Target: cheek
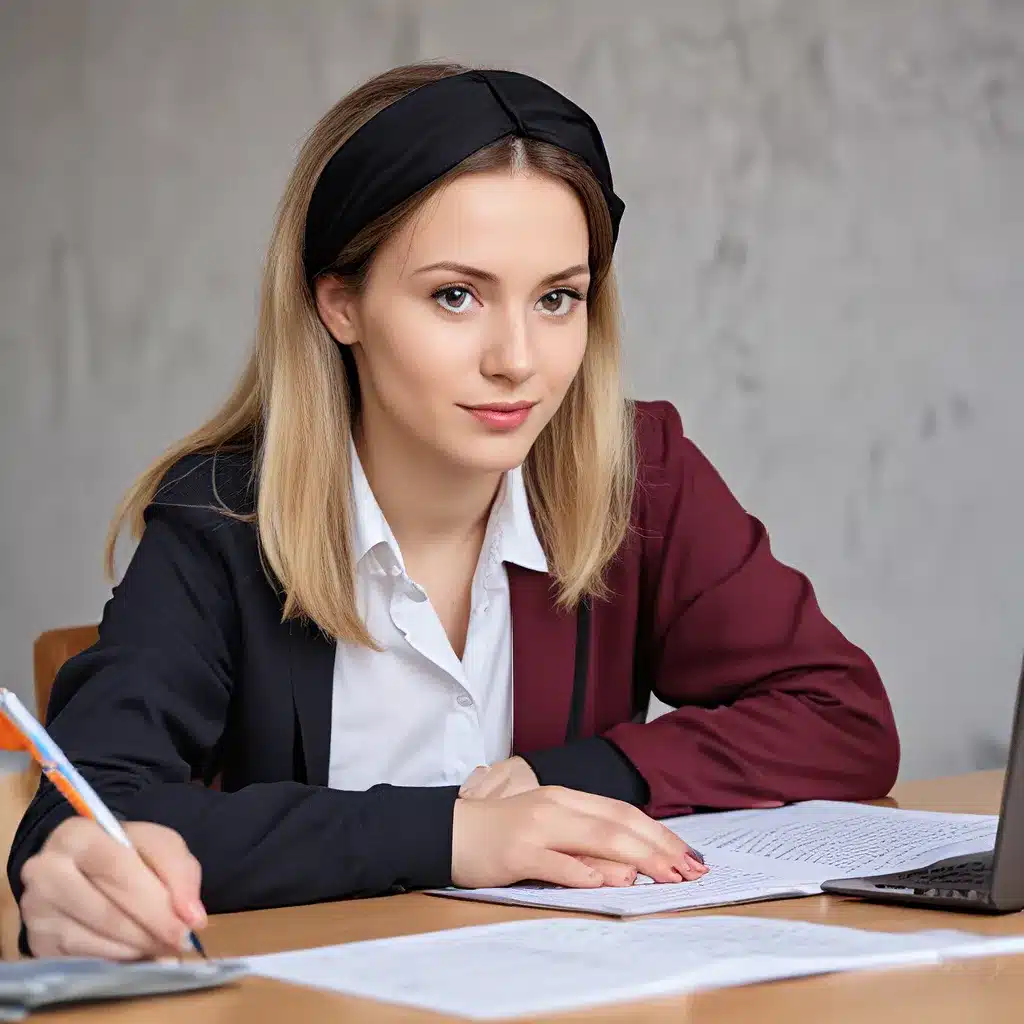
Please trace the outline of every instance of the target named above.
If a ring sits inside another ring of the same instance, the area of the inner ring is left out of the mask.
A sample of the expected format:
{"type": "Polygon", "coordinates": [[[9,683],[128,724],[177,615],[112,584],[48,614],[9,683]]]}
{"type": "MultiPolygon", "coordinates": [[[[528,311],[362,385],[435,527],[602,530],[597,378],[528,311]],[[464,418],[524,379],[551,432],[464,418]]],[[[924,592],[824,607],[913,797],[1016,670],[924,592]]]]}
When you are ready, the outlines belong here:
{"type": "Polygon", "coordinates": [[[574,325],[552,331],[552,336],[547,339],[544,346],[544,370],[549,389],[561,396],[569,387],[581,366],[587,343],[587,328],[584,320],[580,325],[574,325]]]}
{"type": "Polygon", "coordinates": [[[456,389],[460,379],[466,375],[467,363],[472,364],[474,349],[473,340],[464,329],[456,330],[423,308],[422,304],[409,301],[398,301],[393,306],[387,319],[373,325],[372,335],[365,343],[365,358],[377,389],[383,395],[414,397],[418,406],[429,405],[432,398],[444,398],[445,394],[456,389]]]}

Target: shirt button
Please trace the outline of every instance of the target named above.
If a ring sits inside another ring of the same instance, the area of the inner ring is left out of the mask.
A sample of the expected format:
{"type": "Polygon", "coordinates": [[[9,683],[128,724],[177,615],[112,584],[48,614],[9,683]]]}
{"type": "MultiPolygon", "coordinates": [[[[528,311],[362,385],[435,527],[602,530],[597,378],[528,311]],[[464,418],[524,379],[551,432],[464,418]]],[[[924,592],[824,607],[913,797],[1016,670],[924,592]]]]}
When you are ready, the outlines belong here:
{"type": "Polygon", "coordinates": [[[472,698],[467,695],[463,694],[457,697],[457,702],[460,706],[464,707],[468,707],[472,706],[473,702],[472,698]]]}

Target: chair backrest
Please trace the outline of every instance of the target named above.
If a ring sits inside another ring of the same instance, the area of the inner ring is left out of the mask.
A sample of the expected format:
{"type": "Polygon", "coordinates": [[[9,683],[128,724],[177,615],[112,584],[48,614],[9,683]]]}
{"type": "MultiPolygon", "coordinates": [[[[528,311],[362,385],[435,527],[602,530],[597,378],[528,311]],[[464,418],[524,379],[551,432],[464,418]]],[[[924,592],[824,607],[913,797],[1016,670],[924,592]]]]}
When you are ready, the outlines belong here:
{"type": "MultiPolygon", "coordinates": [[[[95,643],[98,638],[98,627],[92,625],[51,630],[40,635],[34,643],[34,682],[37,717],[44,719],[51,690],[58,671],[68,659],[95,643]]],[[[31,764],[22,771],[0,775],[0,854],[5,865],[17,825],[31,800],[38,783],[39,771],[31,764]]],[[[20,915],[4,871],[0,865],[0,959],[6,961],[19,959],[17,944],[20,927],[20,915]]]]}
{"type": "Polygon", "coordinates": [[[93,625],[55,629],[42,633],[36,640],[34,646],[34,679],[37,716],[43,721],[54,681],[58,672],[67,660],[94,644],[98,638],[98,627],[93,625]]]}

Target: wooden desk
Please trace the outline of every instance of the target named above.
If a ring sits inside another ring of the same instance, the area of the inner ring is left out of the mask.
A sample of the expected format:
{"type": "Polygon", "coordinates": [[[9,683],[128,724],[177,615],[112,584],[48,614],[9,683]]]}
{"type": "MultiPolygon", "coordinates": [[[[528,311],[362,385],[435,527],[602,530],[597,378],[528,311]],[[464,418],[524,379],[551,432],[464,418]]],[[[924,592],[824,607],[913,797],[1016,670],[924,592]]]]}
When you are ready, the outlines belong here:
{"type": "MultiPolygon", "coordinates": [[[[825,976],[584,1011],[544,1019],[554,1021],[619,1021],[718,1024],[748,1021],[827,1024],[899,1021],[903,1024],[996,1024],[1024,1019],[1024,957],[1002,957],[931,968],[825,976]]],[[[219,956],[252,954],[463,926],[549,916],[550,912],[486,905],[412,894],[394,897],[224,916],[214,919],[203,937],[209,953],[219,956]]],[[[254,978],[222,991],[46,1014],[46,1024],[79,1024],[102,1021],[106,1024],[169,1024],[186,1021],[190,1024],[298,1024],[334,1020],[376,1024],[439,1021],[436,1015],[294,987],[254,978]]],[[[823,896],[693,912],[745,914],[896,931],[943,927],[964,929],[983,934],[1024,933],[1024,915],[991,916],[891,907],[823,896]]],[[[986,773],[898,785],[891,802],[903,807],[981,813],[997,813],[1002,773],[986,773]]]]}

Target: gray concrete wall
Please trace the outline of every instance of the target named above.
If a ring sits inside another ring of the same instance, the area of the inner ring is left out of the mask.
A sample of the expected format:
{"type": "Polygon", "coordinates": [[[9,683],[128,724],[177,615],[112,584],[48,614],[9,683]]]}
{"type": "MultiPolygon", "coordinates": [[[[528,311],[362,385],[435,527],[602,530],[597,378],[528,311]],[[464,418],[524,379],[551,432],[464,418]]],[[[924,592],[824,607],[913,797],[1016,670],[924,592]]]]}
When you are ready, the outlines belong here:
{"type": "Polygon", "coordinates": [[[779,554],[810,573],[827,612],[876,658],[893,696],[905,744],[905,778],[997,764],[1003,755],[1024,630],[1024,473],[1021,462],[1024,290],[1024,6],[1020,0],[632,0],[537,0],[410,3],[248,0],[7,0],[0,11],[0,683],[29,693],[31,639],[45,627],[94,620],[108,591],[99,567],[103,535],[115,498],[160,449],[214,408],[241,364],[253,324],[258,270],[274,207],[300,137],[337,97],[373,72],[418,57],[443,56],[515,67],[549,79],[592,111],[603,128],[627,210],[619,252],[630,376],[637,395],[669,397],[746,505],[769,524],[779,554]]]}

